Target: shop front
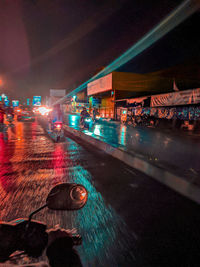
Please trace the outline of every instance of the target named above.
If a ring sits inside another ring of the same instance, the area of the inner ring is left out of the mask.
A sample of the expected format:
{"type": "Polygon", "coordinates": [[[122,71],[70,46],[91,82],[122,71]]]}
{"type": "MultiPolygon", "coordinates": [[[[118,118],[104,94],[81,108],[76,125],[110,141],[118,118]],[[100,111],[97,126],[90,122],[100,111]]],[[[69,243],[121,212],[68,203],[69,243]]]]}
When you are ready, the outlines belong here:
{"type": "MultiPolygon", "coordinates": [[[[153,92],[158,92],[158,86],[156,87],[156,82],[157,77],[152,77],[150,80],[148,75],[130,73],[118,72],[113,72],[109,74],[92,82],[87,85],[87,94],[89,98],[92,97],[99,100],[99,104],[98,109],[102,117],[108,118],[117,119],[119,111],[117,109],[116,101],[126,98],[131,97],[136,97],[146,95],[149,90],[153,92]]],[[[95,106],[91,105],[91,109],[95,106]]]]}
{"type": "Polygon", "coordinates": [[[100,114],[101,118],[114,118],[115,116],[115,102],[114,104],[115,96],[112,81],[112,73],[108,75],[107,75],[88,84],[87,88],[87,92],[89,99],[90,110],[91,109],[96,108],[100,114]]]}

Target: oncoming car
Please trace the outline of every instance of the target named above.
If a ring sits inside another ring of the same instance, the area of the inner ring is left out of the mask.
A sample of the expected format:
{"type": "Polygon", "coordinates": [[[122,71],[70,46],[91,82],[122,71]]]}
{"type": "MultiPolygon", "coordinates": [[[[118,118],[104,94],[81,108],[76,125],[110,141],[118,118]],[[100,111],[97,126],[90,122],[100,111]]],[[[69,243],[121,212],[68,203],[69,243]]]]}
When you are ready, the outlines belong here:
{"type": "Polygon", "coordinates": [[[35,116],[33,112],[31,107],[27,106],[29,107],[24,106],[26,107],[21,107],[21,111],[17,114],[17,120],[20,121],[27,121],[34,122],[35,120],[35,116]]]}

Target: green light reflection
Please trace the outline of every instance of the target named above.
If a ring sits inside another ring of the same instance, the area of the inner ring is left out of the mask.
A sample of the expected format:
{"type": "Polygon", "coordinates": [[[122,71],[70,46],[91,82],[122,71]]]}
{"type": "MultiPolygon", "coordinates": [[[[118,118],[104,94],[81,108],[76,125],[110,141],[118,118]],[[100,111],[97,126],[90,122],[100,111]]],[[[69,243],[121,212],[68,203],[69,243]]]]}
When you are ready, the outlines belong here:
{"type": "MultiPolygon", "coordinates": [[[[75,220],[76,226],[83,238],[83,245],[79,249],[81,259],[84,259],[84,266],[124,266],[123,264],[133,264],[135,258],[133,251],[129,248],[133,246],[133,240],[135,237],[132,233],[128,232],[126,224],[123,221],[116,213],[111,206],[106,204],[100,193],[94,187],[91,174],[81,166],[77,165],[76,167],[70,170],[71,181],[84,185],[89,192],[88,201],[85,207],[81,210],[77,211],[75,220]]],[[[132,265],[125,265],[130,266],[132,265]]]]}

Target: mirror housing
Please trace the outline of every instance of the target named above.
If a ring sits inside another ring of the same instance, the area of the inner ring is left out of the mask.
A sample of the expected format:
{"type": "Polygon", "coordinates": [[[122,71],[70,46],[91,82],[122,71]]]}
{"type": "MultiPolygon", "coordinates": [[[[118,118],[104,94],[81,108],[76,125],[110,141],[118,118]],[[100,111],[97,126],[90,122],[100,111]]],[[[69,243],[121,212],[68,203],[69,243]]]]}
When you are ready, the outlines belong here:
{"type": "Polygon", "coordinates": [[[47,197],[46,202],[48,208],[54,210],[76,210],[80,209],[85,205],[87,201],[88,193],[86,189],[83,185],[72,183],[61,183],[52,188],[50,192],[47,197]]]}

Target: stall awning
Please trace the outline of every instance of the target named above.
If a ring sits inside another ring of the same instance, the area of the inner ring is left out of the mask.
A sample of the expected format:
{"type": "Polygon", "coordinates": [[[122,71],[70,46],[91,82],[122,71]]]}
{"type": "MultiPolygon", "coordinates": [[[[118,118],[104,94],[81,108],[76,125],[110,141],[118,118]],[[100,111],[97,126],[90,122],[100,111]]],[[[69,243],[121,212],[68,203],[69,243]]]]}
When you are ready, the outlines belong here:
{"type": "Polygon", "coordinates": [[[198,89],[193,89],[189,90],[181,91],[170,93],[157,95],[151,96],[151,107],[166,106],[176,106],[181,105],[196,104],[200,103],[200,88],[196,88],[198,89]]]}
{"type": "Polygon", "coordinates": [[[147,99],[149,97],[147,96],[143,97],[135,98],[128,99],[126,100],[127,104],[140,103],[147,99]]]}

